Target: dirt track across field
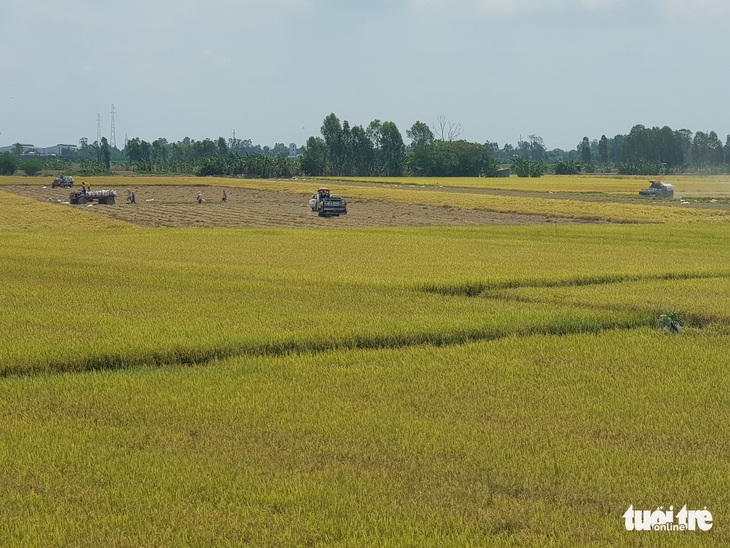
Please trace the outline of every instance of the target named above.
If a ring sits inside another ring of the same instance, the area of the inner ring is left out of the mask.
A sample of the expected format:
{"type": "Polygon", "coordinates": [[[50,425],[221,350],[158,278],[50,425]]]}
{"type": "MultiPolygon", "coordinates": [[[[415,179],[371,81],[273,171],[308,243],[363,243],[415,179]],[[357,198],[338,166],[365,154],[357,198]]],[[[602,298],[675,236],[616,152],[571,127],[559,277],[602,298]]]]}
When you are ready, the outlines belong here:
{"type": "MultiPolygon", "coordinates": [[[[309,195],[213,186],[132,186],[114,189],[118,192],[116,205],[73,206],[102,215],[147,227],[196,227],[265,228],[398,227],[560,224],[578,224],[584,221],[535,215],[514,214],[462,209],[453,207],[438,207],[396,203],[378,200],[353,199],[347,200],[349,214],[338,217],[321,218],[308,207],[309,195]],[[136,205],[127,202],[127,190],[135,191],[136,205]],[[196,199],[200,191],[205,201],[199,205],[196,199]],[[224,189],[227,194],[227,202],[222,201],[224,189]]],[[[30,185],[2,186],[4,190],[46,202],[60,203],[68,200],[70,190],[30,185]]]]}

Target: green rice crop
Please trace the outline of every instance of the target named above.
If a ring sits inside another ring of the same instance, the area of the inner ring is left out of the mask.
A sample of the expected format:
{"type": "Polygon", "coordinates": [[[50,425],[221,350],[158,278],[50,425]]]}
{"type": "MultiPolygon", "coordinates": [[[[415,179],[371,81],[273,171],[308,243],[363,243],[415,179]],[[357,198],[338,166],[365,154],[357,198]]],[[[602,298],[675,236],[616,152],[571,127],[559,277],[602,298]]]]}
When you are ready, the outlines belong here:
{"type": "Polygon", "coordinates": [[[0,382],[0,485],[0,543],[42,545],[386,545],[660,545],[679,542],[722,545],[730,542],[726,521],[730,489],[727,443],[730,384],[726,372],[729,338],[693,331],[676,338],[648,328],[558,337],[538,335],[438,348],[429,346],[395,350],[336,351],[295,356],[237,358],[211,363],[209,367],[141,369],[86,374],[9,378],[0,382]],[[716,522],[708,533],[628,533],[621,517],[631,503],[638,508],[707,506],[716,522]]]}
{"type": "Polygon", "coordinates": [[[476,300],[458,296],[462,287],[506,287],[560,280],[567,284],[608,276],[654,276],[669,269],[695,276],[714,275],[725,268],[730,250],[719,245],[714,254],[694,244],[704,234],[725,234],[727,227],[700,228],[677,235],[664,248],[643,249],[660,230],[632,232],[626,227],[579,227],[543,228],[318,231],[300,230],[140,230],[49,234],[35,231],[13,233],[0,244],[1,296],[5,305],[0,313],[0,368],[4,374],[33,371],[98,369],[148,363],[191,363],[240,354],[265,354],[344,348],[401,346],[415,344],[444,344],[499,337],[512,333],[589,331],[604,327],[647,325],[651,316],[641,307],[620,311],[550,303],[517,303],[507,300],[476,300]]]}

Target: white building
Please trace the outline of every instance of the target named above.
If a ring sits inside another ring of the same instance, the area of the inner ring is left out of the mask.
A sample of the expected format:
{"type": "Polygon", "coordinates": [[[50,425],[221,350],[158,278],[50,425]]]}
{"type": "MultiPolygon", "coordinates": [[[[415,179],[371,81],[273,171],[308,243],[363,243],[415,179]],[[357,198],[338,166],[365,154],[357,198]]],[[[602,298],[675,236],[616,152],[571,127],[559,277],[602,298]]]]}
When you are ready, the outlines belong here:
{"type": "MultiPolygon", "coordinates": [[[[54,155],[59,156],[65,151],[78,151],[78,145],[66,144],[60,144],[50,147],[36,147],[31,144],[20,144],[22,148],[22,155],[40,155],[45,156],[54,155]]],[[[14,144],[0,148],[0,153],[10,152],[11,153],[15,153],[16,145],[14,144]]]]}

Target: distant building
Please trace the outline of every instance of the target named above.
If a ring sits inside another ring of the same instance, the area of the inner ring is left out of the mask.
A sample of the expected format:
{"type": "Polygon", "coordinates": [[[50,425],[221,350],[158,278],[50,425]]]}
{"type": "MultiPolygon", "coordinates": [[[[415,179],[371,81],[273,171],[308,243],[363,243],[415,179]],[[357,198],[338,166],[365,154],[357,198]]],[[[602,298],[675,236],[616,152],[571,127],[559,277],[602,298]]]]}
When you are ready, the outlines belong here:
{"type": "MultiPolygon", "coordinates": [[[[32,144],[19,144],[22,148],[22,155],[36,149],[32,144]]],[[[16,144],[3,147],[0,147],[0,153],[5,153],[7,152],[14,153],[16,149],[16,144]]]]}
{"type": "Polygon", "coordinates": [[[36,148],[38,154],[43,155],[55,155],[60,156],[64,152],[74,152],[78,150],[78,146],[70,144],[58,144],[51,147],[40,148],[36,148]]]}
{"type": "MultiPolygon", "coordinates": [[[[31,144],[19,144],[22,148],[21,154],[26,155],[53,156],[58,156],[66,151],[70,151],[74,152],[78,150],[78,146],[70,144],[60,144],[50,147],[37,147],[31,144]]],[[[0,153],[10,152],[11,153],[15,153],[16,145],[14,144],[9,146],[0,147],[0,153]]]]}
{"type": "Polygon", "coordinates": [[[289,146],[289,155],[290,157],[294,157],[297,156],[297,147],[295,143],[290,143],[289,146]]]}

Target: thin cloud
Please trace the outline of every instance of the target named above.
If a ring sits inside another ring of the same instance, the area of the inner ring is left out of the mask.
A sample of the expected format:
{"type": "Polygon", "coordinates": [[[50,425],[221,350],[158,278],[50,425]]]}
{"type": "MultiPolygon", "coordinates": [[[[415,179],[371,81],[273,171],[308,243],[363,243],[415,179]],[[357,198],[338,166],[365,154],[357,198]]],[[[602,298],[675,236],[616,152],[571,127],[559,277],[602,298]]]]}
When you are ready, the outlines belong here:
{"type": "Polygon", "coordinates": [[[690,17],[699,18],[715,17],[730,13],[730,3],[726,0],[658,0],[658,3],[662,9],[669,17],[678,18],[690,17]]]}
{"type": "Polygon", "coordinates": [[[626,0],[410,0],[411,7],[419,11],[438,10],[442,9],[451,12],[470,10],[489,15],[511,16],[550,12],[568,12],[576,10],[587,12],[595,12],[618,11],[619,9],[630,8],[639,10],[647,8],[659,16],[673,19],[686,17],[699,18],[710,18],[730,13],[730,2],[726,0],[644,0],[631,3],[626,0]]]}
{"type": "Polygon", "coordinates": [[[487,14],[500,15],[513,15],[531,12],[539,12],[576,9],[589,10],[605,10],[625,5],[625,0],[447,0],[411,0],[410,5],[417,9],[447,8],[451,11],[462,9],[475,9],[487,14]]]}

